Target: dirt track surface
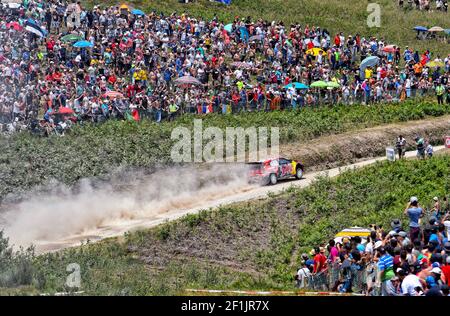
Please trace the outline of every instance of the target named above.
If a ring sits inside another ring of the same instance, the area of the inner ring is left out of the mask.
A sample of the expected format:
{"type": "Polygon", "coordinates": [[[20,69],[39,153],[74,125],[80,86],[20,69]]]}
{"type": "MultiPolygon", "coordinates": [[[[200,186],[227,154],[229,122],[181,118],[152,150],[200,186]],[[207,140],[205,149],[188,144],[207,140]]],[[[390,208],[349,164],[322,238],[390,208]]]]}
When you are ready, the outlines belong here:
{"type": "Polygon", "coordinates": [[[384,155],[385,147],[394,146],[396,137],[401,134],[407,141],[407,145],[411,151],[414,147],[414,138],[418,135],[426,138],[433,144],[442,144],[444,136],[450,134],[450,116],[447,115],[442,117],[424,120],[392,124],[334,135],[322,137],[308,142],[305,144],[298,143],[281,145],[280,152],[285,157],[302,161],[309,170],[322,170],[350,164],[360,161],[384,155]]]}
{"type": "MultiPolygon", "coordinates": [[[[187,208],[175,208],[163,213],[131,220],[122,219],[115,221],[110,224],[99,227],[93,230],[59,240],[49,241],[42,240],[35,243],[37,252],[40,253],[58,250],[69,247],[77,246],[88,239],[91,241],[97,241],[106,238],[120,236],[127,232],[141,229],[154,227],[167,221],[175,220],[188,214],[195,214],[202,210],[221,206],[238,202],[264,198],[269,194],[274,194],[279,193],[291,187],[303,188],[308,186],[315,180],[320,177],[325,176],[335,177],[343,172],[351,169],[364,167],[386,159],[385,155],[341,167],[333,168],[321,171],[306,173],[303,179],[295,181],[283,181],[274,186],[252,186],[250,185],[242,187],[240,191],[213,197],[209,200],[199,200],[197,205],[187,208]]],[[[406,153],[406,157],[409,158],[416,156],[416,151],[410,151],[406,153]]],[[[435,151],[440,151],[444,149],[444,146],[435,147],[435,151]]]]}

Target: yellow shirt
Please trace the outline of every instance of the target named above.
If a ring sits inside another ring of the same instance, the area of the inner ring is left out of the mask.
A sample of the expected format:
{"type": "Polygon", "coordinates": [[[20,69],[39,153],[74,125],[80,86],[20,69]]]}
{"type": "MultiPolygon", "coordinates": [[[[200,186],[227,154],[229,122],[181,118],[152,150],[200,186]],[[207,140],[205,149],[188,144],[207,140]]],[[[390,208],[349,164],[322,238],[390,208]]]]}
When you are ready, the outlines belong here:
{"type": "Polygon", "coordinates": [[[367,68],[365,70],[365,79],[370,79],[372,76],[373,71],[367,68]]]}

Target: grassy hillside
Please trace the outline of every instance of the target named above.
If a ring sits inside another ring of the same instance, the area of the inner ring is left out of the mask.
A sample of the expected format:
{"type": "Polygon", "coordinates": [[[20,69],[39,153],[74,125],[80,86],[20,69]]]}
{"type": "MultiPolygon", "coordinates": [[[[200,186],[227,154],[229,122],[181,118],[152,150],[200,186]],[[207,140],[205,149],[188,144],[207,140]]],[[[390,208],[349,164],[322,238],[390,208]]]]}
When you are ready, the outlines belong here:
{"type": "MultiPolygon", "coordinates": [[[[216,14],[224,22],[231,23],[235,16],[244,17],[250,16],[255,19],[282,20],[287,24],[296,23],[312,26],[320,26],[326,28],[333,33],[341,31],[353,35],[358,33],[364,36],[374,36],[387,39],[389,43],[400,45],[403,49],[406,44],[421,51],[428,49],[442,56],[450,53],[450,45],[434,41],[419,41],[415,40],[416,32],[411,29],[418,25],[427,27],[438,26],[445,28],[450,28],[450,22],[449,15],[441,12],[428,12],[400,9],[394,0],[363,1],[349,0],[233,0],[232,5],[228,6],[206,0],[196,0],[195,3],[181,4],[176,0],[135,0],[126,2],[148,12],[153,10],[170,14],[176,11],[180,13],[185,11],[195,16],[211,18],[216,14]],[[378,3],[381,7],[381,28],[369,28],[366,21],[368,16],[367,7],[368,3],[378,3]]],[[[107,0],[102,5],[119,4],[123,2],[107,0]]],[[[98,3],[88,0],[86,4],[91,6],[98,3]]]]}
{"type": "Polygon", "coordinates": [[[161,225],[153,229],[129,234],[120,240],[114,239],[36,258],[28,275],[33,275],[33,289],[46,292],[63,291],[67,274],[66,267],[69,263],[77,263],[81,266],[82,290],[89,294],[121,294],[145,295],[182,294],[185,288],[231,289],[293,289],[292,277],[298,264],[301,253],[325,242],[343,228],[354,225],[366,227],[371,223],[382,224],[387,228],[392,218],[400,218],[405,225],[407,221],[403,214],[404,205],[412,195],[416,195],[424,206],[430,205],[433,196],[442,196],[450,190],[450,155],[440,155],[422,162],[416,160],[378,163],[368,168],[350,171],[334,179],[322,178],[306,189],[292,189],[277,196],[272,196],[264,200],[241,203],[185,217],[179,220],[161,225]]]}
{"type": "MultiPolygon", "coordinates": [[[[15,135],[10,138],[0,137],[0,201],[9,193],[19,193],[27,191],[32,187],[44,184],[54,179],[70,185],[82,178],[107,175],[119,168],[153,168],[159,164],[170,164],[170,151],[172,147],[170,136],[174,126],[184,126],[193,130],[193,122],[198,116],[186,115],[173,122],[156,123],[148,121],[138,123],[121,121],[110,121],[101,125],[77,127],[64,137],[37,138],[25,133],[15,135]]],[[[417,103],[413,102],[375,106],[343,106],[304,109],[300,111],[284,111],[249,113],[238,115],[204,115],[203,127],[216,126],[224,130],[228,126],[249,127],[253,126],[280,127],[280,143],[300,143],[324,135],[336,134],[348,131],[390,123],[422,119],[428,117],[435,117],[450,113],[450,105],[441,106],[428,102],[417,103]]]]}

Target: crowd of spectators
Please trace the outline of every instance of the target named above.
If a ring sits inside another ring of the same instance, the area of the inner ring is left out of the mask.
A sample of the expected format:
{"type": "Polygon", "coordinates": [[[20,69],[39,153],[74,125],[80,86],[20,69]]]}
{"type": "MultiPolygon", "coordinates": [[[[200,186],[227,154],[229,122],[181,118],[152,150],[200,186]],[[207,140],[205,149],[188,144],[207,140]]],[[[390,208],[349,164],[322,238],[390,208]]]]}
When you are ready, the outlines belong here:
{"type": "Polygon", "coordinates": [[[345,237],[338,241],[331,239],[326,246],[316,247],[308,254],[302,254],[302,265],[296,275],[298,286],[331,291],[352,292],[368,295],[397,296],[449,296],[450,276],[450,210],[448,201],[445,197],[442,201],[437,197],[433,197],[433,207],[429,210],[423,208],[419,203],[417,198],[412,196],[404,211],[404,215],[410,220],[406,227],[399,219],[395,219],[390,223],[391,227],[387,230],[379,226],[371,225],[370,234],[366,239],[358,236],[350,237],[345,237]]]}
{"type": "Polygon", "coordinates": [[[196,18],[176,13],[169,16],[152,12],[148,14],[138,13],[128,6],[94,7],[90,11],[78,3],[69,3],[64,0],[25,0],[19,7],[0,5],[0,125],[14,129],[21,122],[33,122],[33,126],[45,125],[52,128],[59,124],[84,121],[100,122],[112,118],[136,120],[147,117],[157,122],[186,112],[204,114],[213,112],[232,113],[243,111],[272,110],[341,103],[347,104],[397,101],[428,94],[440,94],[439,102],[450,102],[449,84],[450,56],[433,55],[429,50],[420,52],[409,47],[402,48],[389,44],[384,38],[366,37],[359,34],[331,34],[325,29],[318,26],[294,24],[237,17],[227,25],[215,17],[210,20],[196,18]],[[335,87],[307,88],[285,87],[291,83],[299,83],[309,86],[316,81],[333,82],[335,87]],[[176,78],[191,76],[200,84],[176,85],[176,78]],[[371,56],[378,57],[377,62],[370,67],[361,68],[361,62],[371,56]],[[28,30],[27,22],[38,26],[39,32],[28,30]],[[87,46],[73,47],[76,40],[88,42],[87,46]],[[60,108],[64,108],[66,115],[58,115],[60,108]]]}

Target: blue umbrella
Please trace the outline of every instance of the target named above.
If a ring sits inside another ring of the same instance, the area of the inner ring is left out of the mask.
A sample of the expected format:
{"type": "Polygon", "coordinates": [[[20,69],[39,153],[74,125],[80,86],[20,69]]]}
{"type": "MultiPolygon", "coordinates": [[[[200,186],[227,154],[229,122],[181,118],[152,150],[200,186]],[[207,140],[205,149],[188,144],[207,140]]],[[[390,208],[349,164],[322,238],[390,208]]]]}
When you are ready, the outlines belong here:
{"type": "Polygon", "coordinates": [[[429,30],[425,27],[421,26],[417,26],[413,28],[414,30],[419,31],[426,32],[429,30]]]}
{"type": "Polygon", "coordinates": [[[310,88],[306,85],[302,83],[296,82],[292,83],[291,83],[285,86],[285,89],[288,89],[292,87],[295,87],[295,89],[306,89],[310,88]]]}
{"type": "Polygon", "coordinates": [[[224,30],[230,33],[232,32],[233,25],[231,23],[229,24],[228,24],[224,26],[224,30]]]}
{"type": "Polygon", "coordinates": [[[142,16],[146,14],[141,10],[137,9],[136,9],[134,9],[130,12],[135,15],[139,15],[142,16]]]}
{"type": "Polygon", "coordinates": [[[79,48],[93,47],[94,46],[91,42],[83,40],[81,41],[76,42],[73,46],[79,48]]]}
{"type": "Polygon", "coordinates": [[[445,29],[444,32],[448,35],[450,35],[450,29],[445,29]]]}
{"type": "Polygon", "coordinates": [[[380,59],[376,56],[370,56],[366,58],[361,62],[360,69],[362,70],[367,68],[368,67],[372,67],[378,64],[380,59]]]}

